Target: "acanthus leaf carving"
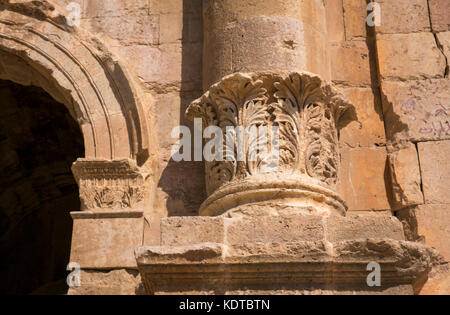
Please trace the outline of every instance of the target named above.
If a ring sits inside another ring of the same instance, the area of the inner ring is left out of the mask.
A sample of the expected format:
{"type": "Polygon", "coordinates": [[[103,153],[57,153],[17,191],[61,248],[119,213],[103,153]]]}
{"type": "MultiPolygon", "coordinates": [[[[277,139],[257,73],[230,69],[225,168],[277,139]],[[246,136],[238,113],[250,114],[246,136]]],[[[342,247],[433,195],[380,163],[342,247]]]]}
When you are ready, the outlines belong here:
{"type": "Polygon", "coordinates": [[[236,73],[225,78],[210,88],[202,97],[191,104],[187,111],[187,118],[203,118],[204,127],[217,126],[223,130],[224,138],[223,152],[226,160],[206,163],[208,194],[212,193],[228,182],[243,179],[262,173],[262,169],[278,158],[278,168],[272,172],[305,175],[312,177],[329,186],[336,185],[339,166],[339,130],[349,122],[357,119],[354,107],[347,101],[329,84],[323,81],[317,76],[307,73],[256,73],[246,74],[236,73]],[[247,133],[230,135],[227,131],[227,127],[239,127],[243,130],[254,127],[278,127],[278,137],[279,151],[276,157],[267,152],[257,152],[260,148],[268,145],[268,141],[258,133],[256,137],[248,137],[247,133]],[[237,139],[240,135],[244,144],[244,160],[237,158],[237,139]],[[255,152],[260,153],[255,160],[255,152]]]}

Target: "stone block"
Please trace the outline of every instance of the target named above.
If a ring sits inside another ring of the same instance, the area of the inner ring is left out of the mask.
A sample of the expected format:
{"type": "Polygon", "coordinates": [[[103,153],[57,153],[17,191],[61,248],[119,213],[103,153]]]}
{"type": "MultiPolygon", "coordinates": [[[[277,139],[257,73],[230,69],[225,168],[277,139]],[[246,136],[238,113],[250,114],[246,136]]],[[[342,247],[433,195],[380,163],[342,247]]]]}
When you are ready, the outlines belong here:
{"type": "Polygon", "coordinates": [[[446,79],[440,80],[422,80],[403,82],[392,82],[386,81],[382,82],[382,99],[387,138],[394,143],[404,142],[405,140],[415,142],[435,140],[450,139],[450,127],[449,123],[450,109],[450,81],[446,79]]]}
{"type": "Polygon", "coordinates": [[[394,210],[401,209],[406,207],[425,203],[424,202],[424,198],[421,189],[421,178],[418,153],[414,144],[411,144],[406,147],[389,154],[389,168],[391,181],[393,202],[394,204],[394,210]]]}
{"type": "Polygon", "coordinates": [[[336,216],[330,216],[327,220],[327,240],[331,242],[336,242],[348,240],[357,240],[374,239],[382,237],[384,238],[401,241],[406,239],[405,238],[402,225],[398,219],[392,216],[374,215],[355,215],[344,217],[336,216]]]}
{"type": "Polygon", "coordinates": [[[417,234],[417,238],[423,241],[427,245],[436,249],[445,259],[448,263],[450,259],[450,205],[426,204],[410,209],[412,217],[414,218],[413,224],[415,225],[413,228],[417,234]]]}
{"type": "Polygon", "coordinates": [[[118,269],[105,272],[106,271],[92,270],[81,270],[80,279],[81,285],[78,287],[74,287],[70,288],[68,294],[71,295],[141,295],[145,294],[145,290],[141,281],[141,276],[137,270],[118,269]]]}
{"type": "Polygon", "coordinates": [[[224,219],[221,217],[170,217],[161,220],[161,246],[176,246],[203,243],[223,243],[224,239],[224,219]]]}
{"type": "Polygon", "coordinates": [[[433,35],[430,31],[429,33],[391,34],[386,34],[377,36],[377,49],[379,64],[379,70],[381,79],[410,80],[432,78],[443,78],[446,67],[446,60],[437,45],[433,35]]]}
{"type": "Polygon", "coordinates": [[[381,13],[381,23],[376,29],[377,33],[384,34],[412,33],[415,32],[428,32],[431,30],[429,17],[427,0],[379,0],[375,2],[380,3],[381,13]]]}
{"type": "Polygon", "coordinates": [[[366,7],[367,9],[367,4],[366,0],[343,0],[344,15],[345,21],[346,40],[359,39],[363,39],[367,36],[366,29],[366,22],[367,14],[366,7]]]}
{"type": "Polygon", "coordinates": [[[449,59],[450,61],[450,32],[441,32],[443,33],[438,33],[436,34],[439,44],[442,45],[442,49],[448,61],[449,59]]]}
{"type": "Polygon", "coordinates": [[[350,85],[363,86],[369,86],[371,83],[371,78],[369,54],[369,50],[365,41],[356,41],[354,42],[349,42],[331,43],[329,46],[329,51],[331,62],[331,70],[332,82],[339,83],[350,85]]]}
{"type": "Polygon", "coordinates": [[[323,217],[314,215],[294,215],[285,217],[279,216],[243,217],[239,217],[228,219],[224,219],[226,242],[229,245],[248,243],[262,243],[277,242],[275,243],[302,241],[319,241],[325,239],[325,224],[323,217]]]}
{"type": "Polygon", "coordinates": [[[125,17],[136,16],[144,16],[148,15],[149,7],[148,0],[135,0],[131,1],[123,0],[116,0],[112,1],[83,1],[83,8],[82,6],[83,17],[87,18],[98,17],[108,17],[121,16],[125,17]]]}
{"type": "Polygon", "coordinates": [[[429,4],[432,26],[434,32],[444,32],[450,30],[450,2],[447,0],[428,0],[429,4]]]}
{"type": "MultiPolygon", "coordinates": [[[[133,45],[158,45],[160,41],[160,17],[156,15],[144,16],[127,16],[110,16],[90,19],[88,25],[92,32],[103,33],[117,40],[126,46],[133,45]]],[[[161,31],[162,35],[166,35],[162,29],[161,31]]],[[[171,30],[176,29],[172,24],[171,30]]],[[[167,25],[161,25],[161,27],[166,26],[167,29],[167,25]]]]}
{"type": "Polygon", "coordinates": [[[361,148],[353,149],[345,148],[341,149],[341,181],[339,185],[339,190],[343,198],[347,203],[350,210],[383,210],[390,209],[390,205],[387,196],[385,179],[387,154],[385,147],[374,147],[372,148],[361,148]]]}
{"type": "Polygon", "coordinates": [[[421,169],[425,203],[432,204],[450,204],[450,140],[445,141],[418,143],[420,164],[421,169]]]}
{"type": "Polygon", "coordinates": [[[359,121],[351,123],[342,130],[340,134],[340,141],[341,145],[353,148],[358,147],[371,147],[377,145],[381,145],[386,144],[384,122],[382,112],[382,107],[378,91],[367,88],[341,88],[340,90],[355,107],[359,121]]]}
{"type": "Polygon", "coordinates": [[[345,41],[344,11],[343,13],[343,0],[326,0],[325,3],[326,14],[328,37],[328,41],[345,41]]]}
{"type": "Polygon", "coordinates": [[[98,213],[83,211],[71,213],[74,220],[72,243],[70,261],[79,264],[82,269],[125,268],[136,268],[136,263],[134,256],[134,249],[143,244],[143,228],[144,220],[142,212],[108,212],[98,213]]]}
{"type": "Polygon", "coordinates": [[[397,240],[405,240],[402,225],[398,219],[392,216],[376,215],[354,215],[346,217],[336,216],[325,217],[317,215],[292,214],[288,215],[269,216],[193,217],[174,217],[166,218],[161,221],[161,246],[184,246],[205,243],[216,243],[231,246],[238,246],[255,243],[262,244],[276,243],[280,244],[305,241],[318,242],[326,240],[331,242],[347,240],[357,240],[381,237],[397,240]]]}

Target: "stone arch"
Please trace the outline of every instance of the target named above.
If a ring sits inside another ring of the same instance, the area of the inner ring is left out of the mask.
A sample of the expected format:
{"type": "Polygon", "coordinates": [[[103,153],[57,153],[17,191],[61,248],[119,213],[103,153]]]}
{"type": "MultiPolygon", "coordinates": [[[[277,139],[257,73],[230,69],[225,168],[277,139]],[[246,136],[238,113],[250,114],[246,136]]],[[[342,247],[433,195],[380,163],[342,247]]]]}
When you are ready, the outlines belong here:
{"type": "Polygon", "coordinates": [[[149,128],[142,104],[144,95],[129,74],[127,70],[109,50],[96,38],[82,29],[68,26],[65,17],[57,7],[48,1],[7,1],[0,1],[0,79],[9,80],[22,85],[34,85],[42,88],[59,102],[64,104],[79,124],[84,137],[86,158],[105,159],[111,160],[125,158],[130,158],[144,162],[149,154],[149,128]]]}

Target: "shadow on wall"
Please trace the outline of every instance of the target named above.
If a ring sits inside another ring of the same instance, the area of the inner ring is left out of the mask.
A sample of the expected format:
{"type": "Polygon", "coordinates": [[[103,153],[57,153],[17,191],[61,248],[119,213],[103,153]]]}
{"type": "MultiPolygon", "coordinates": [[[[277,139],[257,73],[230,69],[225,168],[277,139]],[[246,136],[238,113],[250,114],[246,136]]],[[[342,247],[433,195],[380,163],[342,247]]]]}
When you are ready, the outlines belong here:
{"type": "MultiPolygon", "coordinates": [[[[184,114],[186,109],[191,102],[202,95],[202,57],[203,41],[202,18],[202,0],[183,0],[183,16],[181,77],[180,98],[180,118],[179,125],[190,127],[192,138],[194,134],[193,123],[184,118],[184,114]]],[[[187,161],[175,162],[172,158],[162,173],[158,186],[168,195],[166,205],[169,216],[193,216],[198,215],[198,210],[202,202],[206,199],[204,169],[204,162],[195,162],[192,157],[192,162],[187,161]]]]}

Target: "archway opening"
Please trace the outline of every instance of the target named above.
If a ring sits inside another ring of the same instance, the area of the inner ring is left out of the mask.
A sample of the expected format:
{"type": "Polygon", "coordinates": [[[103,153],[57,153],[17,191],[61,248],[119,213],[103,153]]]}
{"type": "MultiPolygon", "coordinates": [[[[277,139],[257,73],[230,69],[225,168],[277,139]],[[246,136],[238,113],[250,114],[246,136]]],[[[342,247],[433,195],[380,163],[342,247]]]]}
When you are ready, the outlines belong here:
{"type": "Polygon", "coordinates": [[[0,294],[64,294],[67,290],[65,279],[67,275],[66,267],[69,262],[72,228],[71,211],[78,211],[80,207],[78,188],[71,171],[71,165],[78,158],[84,156],[84,148],[83,137],[78,125],[64,106],[56,101],[42,89],[37,87],[19,85],[10,81],[0,81],[0,294]]]}

